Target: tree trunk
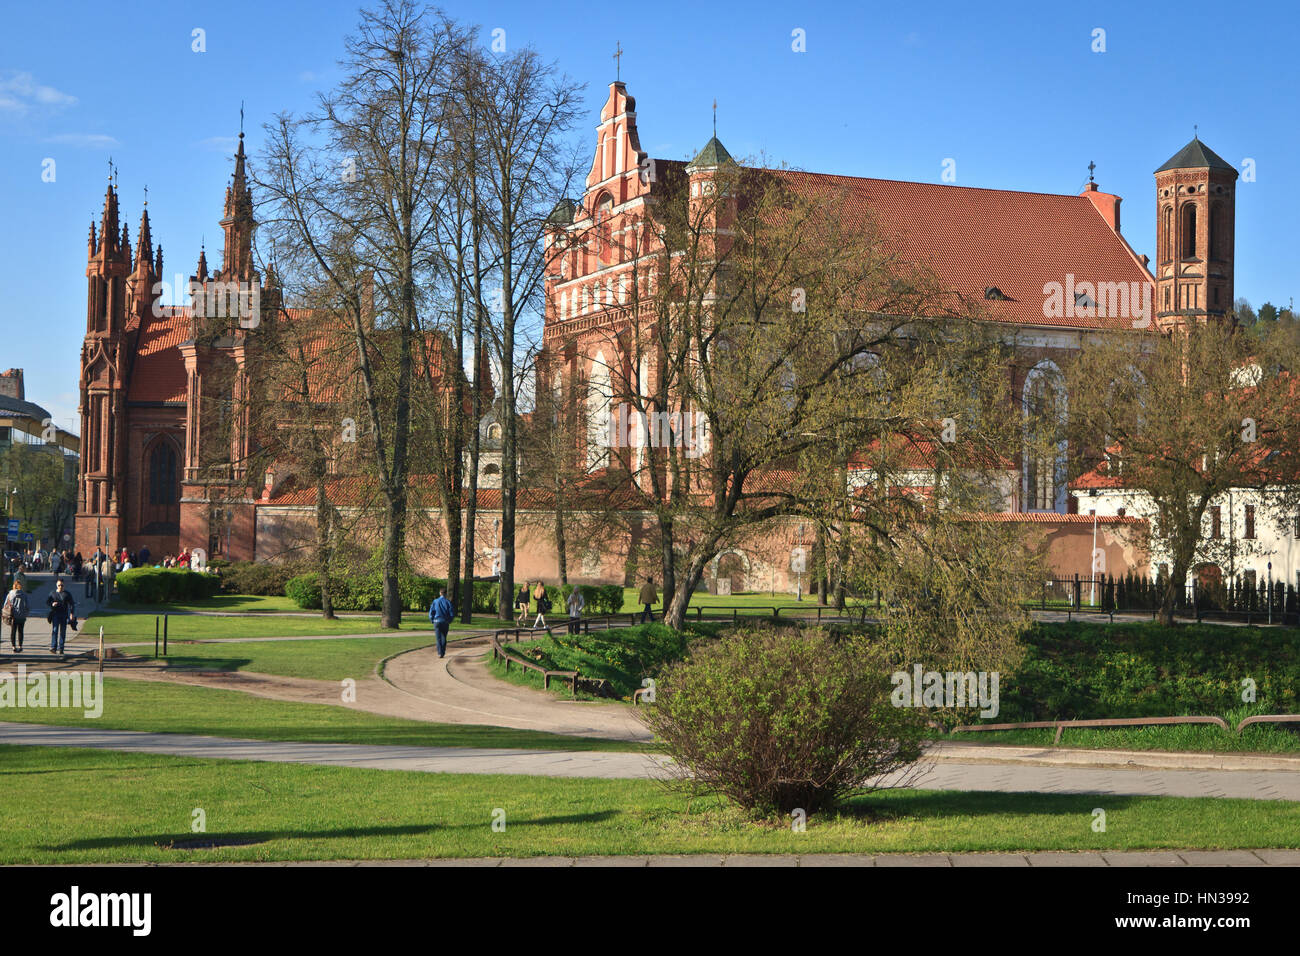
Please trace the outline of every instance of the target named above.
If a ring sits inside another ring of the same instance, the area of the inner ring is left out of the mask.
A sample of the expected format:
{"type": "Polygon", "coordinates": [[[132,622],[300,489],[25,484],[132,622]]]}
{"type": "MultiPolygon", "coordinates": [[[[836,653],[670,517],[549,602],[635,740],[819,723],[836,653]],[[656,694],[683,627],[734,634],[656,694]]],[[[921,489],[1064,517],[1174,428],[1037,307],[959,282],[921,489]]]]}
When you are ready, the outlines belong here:
{"type": "Polygon", "coordinates": [[[316,494],[317,514],[317,561],[319,581],[321,590],[322,616],[327,619],[334,619],[335,615],[332,604],[331,583],[332,544],[333,536],[331,506],[326,495],[324,469],[318,469],[316,494]]]}

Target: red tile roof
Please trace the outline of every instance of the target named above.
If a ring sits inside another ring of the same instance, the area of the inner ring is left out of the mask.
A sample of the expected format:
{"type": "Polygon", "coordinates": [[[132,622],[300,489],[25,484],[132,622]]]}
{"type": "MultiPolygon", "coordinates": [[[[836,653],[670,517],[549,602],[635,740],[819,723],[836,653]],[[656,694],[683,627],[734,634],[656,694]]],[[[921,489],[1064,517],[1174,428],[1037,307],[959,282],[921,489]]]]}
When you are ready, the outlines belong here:
{"type": "Polygon", "coordinates": [[[183,359],[177,347],[187,339],[189,324],[189,309],[182,307],[164,307],[162,316],[148,315],[140,332],[136,350],[136,358],[132,369],[127,400],[131,402],[145,402],[184,403],[186,399],[187,380],[183,359]]]}
{"type": "Polygon", "coordinates": [[[1077,282],[1136,282],[1154,289],[1154,282],[1126,242],[1109,226],[1087,195],[1073,196],[874,179],[774,169],[804,195],[836,198],[842,205],[847,222],[866,227],[873,220],[902,260],[931,267],[945,289],[978,303],[991,320],[1018,324],[1084,328],[1132,328],[1133,318],[1045,317],[1045,285],[1054,282],[1065,286],[1069,274],[1077,282]],[[995,286],[1007,300],[985,300],[985,290],[995,286]]]}

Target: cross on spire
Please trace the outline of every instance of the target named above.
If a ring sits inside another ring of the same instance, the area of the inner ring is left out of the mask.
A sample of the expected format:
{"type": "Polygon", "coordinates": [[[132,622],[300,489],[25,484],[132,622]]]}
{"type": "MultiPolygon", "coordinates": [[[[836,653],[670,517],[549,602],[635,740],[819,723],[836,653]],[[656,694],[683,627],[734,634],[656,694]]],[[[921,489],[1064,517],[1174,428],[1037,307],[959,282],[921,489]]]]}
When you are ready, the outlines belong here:
{"type": "Polygon", "coordinates": [[[716,124],[717,102],[716,97],[715,97],[712,104],[713,114],[713,134],[716,139],[716,124]]]}
{"type": "Polygon", "coordinates": [[[1198,139],[1199,138],[1198,133],[1198,125],[1194,123],[1194,139],[1198,139]]]}
{"type": "Polygon", "coordinates": [[[621,48],[621,44],[616,40],[616,51],[612,58],[616,59],[616,82],[621,80],[621,57],[624,52],[621,48]]]}
{"type": "Polygon", "coordinates": [[[240,136],[243,136],[244,128],[244,102],[245,101],[241,100],[240,115],[240,136]]]}
{"type": "Polygon", "coordinates": [[[1095,182],[1093,174],[1096,167],[1095,162],[1091,161],[1088,166],[1090,172],[1089,181],[1091,183],[1095,182]]]}
{"type": "Polygon", "coordinates": [[[148,208],[147,207],[148,201],[148,189],[147,184],[143,187],[144,195],[144,207],[148,208]]]}

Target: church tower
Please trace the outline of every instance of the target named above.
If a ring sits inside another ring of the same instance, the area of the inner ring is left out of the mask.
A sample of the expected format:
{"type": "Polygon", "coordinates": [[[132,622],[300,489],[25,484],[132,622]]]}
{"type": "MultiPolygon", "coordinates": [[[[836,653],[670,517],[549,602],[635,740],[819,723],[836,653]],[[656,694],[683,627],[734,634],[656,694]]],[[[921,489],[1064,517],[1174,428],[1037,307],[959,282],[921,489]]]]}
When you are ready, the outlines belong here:
{"type": "Polygon", "coordinates": [[[1232,313],[1234,297],[1234,251],[1236,170],[1196,137],[1155,172],[1157,202],[1156,311],[1157,324],[1162,330],[1192,321],[1222,320],[1232,313]]]}
{"type": "MultiPolygon", "coordinates": [[[[89,231],[87,277],[87,322],[81,357],[80,406],[82,440],[75,536],[79,547],[101,545],[110,550],[122,545],[121,509],[125,467],[125,435],[122,428],[131,356],[129,329],[133,294],[132,258],[127,225],[119,223],[118,193],[110,178],[97,235],[93,221],[89,231]]],[[[142,239],[146,246],[149,242],[147,220],[142,223],[142,239]]]]}

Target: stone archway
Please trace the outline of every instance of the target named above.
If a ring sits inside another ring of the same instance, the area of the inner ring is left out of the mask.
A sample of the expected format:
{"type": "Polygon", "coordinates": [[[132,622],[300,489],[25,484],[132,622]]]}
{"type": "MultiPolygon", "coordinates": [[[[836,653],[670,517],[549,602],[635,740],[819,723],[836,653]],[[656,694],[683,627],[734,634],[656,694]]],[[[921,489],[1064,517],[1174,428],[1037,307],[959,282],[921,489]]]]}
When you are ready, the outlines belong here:
{"type": "Polygon", "coordinates": [[[739,549],[730,549],[719,554],[713,559],[710,576],[715,583],[714,592],[718,591],[717,582],[726,580],[730,585],[731,593],[739,593],[746,590],[751,569],[748,556],[739,549]]]}

